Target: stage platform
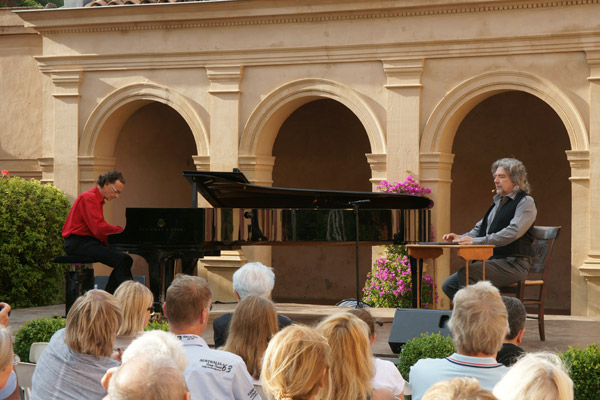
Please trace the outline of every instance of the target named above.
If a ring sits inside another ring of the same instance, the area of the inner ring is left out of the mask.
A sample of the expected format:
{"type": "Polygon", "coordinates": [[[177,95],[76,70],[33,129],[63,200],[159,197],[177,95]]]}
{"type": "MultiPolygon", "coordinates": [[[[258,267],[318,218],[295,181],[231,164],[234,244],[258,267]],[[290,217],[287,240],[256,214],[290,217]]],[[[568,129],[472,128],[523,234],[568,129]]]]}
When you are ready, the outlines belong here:
{"type": "MultiPolygon", "coordinates": [[[[582,347],[594,343],[600,343],[600,318],[582,317],[558,315],[547,315],[545,320],[546,334],[546,341],[540,341],[537,326],[537,321],[528,319],[526,323],[526,330],[522,346],[527,352],[540,351],[560,352],[567,350],[569,346],[582,347]]],[[[326,316],[348,309],[348,307],[289,303],[278,303],[277,308],[280,313],[288,316],[295,322],[309,325],[313,325],[326,316]]],[[[393,358],[398,357],[391,350],[387,342],[392,325],[395,309],[375,308],[368,308],[372,314],[382,325],[376,325],[377,339],[373,347],[374,352],[378,357],[393,358]]],[[[62,316],[65,310],[64,305],[20,309],[14,309],[11,313],[11,325],[14,333],[23,324],[32,319],[57,315],[62,316]]],[[[210,346],[213,342],[212,319],[227,312],[233,312],[236,304],[217,304],[213,306],[210,316],[211,320],[203,336],[210,346]]]]}

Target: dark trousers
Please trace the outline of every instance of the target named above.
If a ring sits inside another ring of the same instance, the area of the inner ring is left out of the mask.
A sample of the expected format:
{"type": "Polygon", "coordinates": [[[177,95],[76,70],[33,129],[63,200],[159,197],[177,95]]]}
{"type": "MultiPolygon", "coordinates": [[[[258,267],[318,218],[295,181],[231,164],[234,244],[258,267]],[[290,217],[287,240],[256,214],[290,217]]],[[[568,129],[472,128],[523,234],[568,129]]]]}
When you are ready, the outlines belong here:
{"type": "Polygon", "coordinates": [[[105,289],[108,293],[113,293],[122,282],[133,279],[131,271],[133,260],[128,254],[110,249],[97,239],[89,236],[83,236],[71,235],[65,239],[64,248],[67,255],[76,256],[86,256],[94,258],[96,261],[112,267],[113,269],[105,289]]]}
{"type": "MultiPolygon", "coordinates": [[[[490,259],[485,261],[485,280],[490,282],[498,288],[526,279],[527,277],[530,264],[528,258],[514,257],[508,257],[506,258],[490,259]]],[[[444,282],[442,286],[443,292],[452,300],[457,291],[466,285],[466,267],[462,267],[455,273],[449,276],[444,282]]],[[[469,264],[469,285],[482,280],[482,261],[477,261],[469,264]]]]}

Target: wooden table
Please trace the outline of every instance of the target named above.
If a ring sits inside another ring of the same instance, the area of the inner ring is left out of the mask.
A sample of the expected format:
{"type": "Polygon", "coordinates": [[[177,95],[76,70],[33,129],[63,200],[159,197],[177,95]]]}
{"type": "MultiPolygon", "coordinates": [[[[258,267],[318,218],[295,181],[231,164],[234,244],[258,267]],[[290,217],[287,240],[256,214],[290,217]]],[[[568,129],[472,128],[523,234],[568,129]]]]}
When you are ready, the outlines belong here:
{"type": "Polygon", "coordinates": [[[481,260],[483,264],[482,276],[485,281],[485,260],[489,258],[493,255],[493,251],[494,245],[461,245],[449,243],[431,243],[429,244],[418,244],[406,245],[412,266],[412,259],[417,260],[417,266],[416,271],[411,267],[413,282],[417,281],[416,305],[413,296],[413,307],[420,308],[421,302],[420,291],[422,278],[423,260],[427,258],[433,259],[434,263],[432,271],[432,276],[434,285],[433,292],[434,300],[432,305],[435,310],[435,271],[436,269],[435,260],[442,255],[445,248],[458,249],[458,255],[466,261],[466,284],[469,285],[469,262],[476,260],[481,260]]]}

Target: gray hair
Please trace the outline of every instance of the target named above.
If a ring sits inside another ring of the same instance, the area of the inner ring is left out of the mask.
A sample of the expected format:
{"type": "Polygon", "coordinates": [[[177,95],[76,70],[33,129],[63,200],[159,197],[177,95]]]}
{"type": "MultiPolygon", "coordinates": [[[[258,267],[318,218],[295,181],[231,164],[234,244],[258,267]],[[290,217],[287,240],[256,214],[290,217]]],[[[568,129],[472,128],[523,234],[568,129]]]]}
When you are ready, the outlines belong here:
{"type": "Polygon", "coordinates": [[[252,294],[264,297],[269,297],[274,286],[275,280],[275,275],[272,268],[266,266],[259,262],[253,262],[244,265],[233,274],[233,289],[237,292],[241,299],[252,294]]]}
{"type": "Polygon", "coordinates": [[[10,328],[6,327],[0,325],[0,370],[4,369],[10,364],[12,364],[14,356],[13,349],[13,345],[12,334],[10,328]]]}
{"type": "Polygon", "coordinates": [[[182,343],[174,334],[160,330],[154,330],[145,333],[133,341],[126,349],[122,356],[122,362],[125,363],[139,356],[149,353],[156,356],[163,356],[173,359],[181,371],[185,370],[188,360],[182,343]]]}
{"type": "Polygon", "coordinates": [[[494,162],[491,167],[492,175],[494,175],[498,167],[502,167],[506,171],[510,178],[511,182],[515,184],[513,191],[518,192],[516,191],[522,190],[527,194],[531,194],[531,188],[528,181],[527,176],[527,172],[526,168],[522,162],[516,159],[512,158],[503,158],[494,162]]]}
{"type": "Polygon", "coordinates": [[[144,354],[123,363],[116,371],[110,380],[108,388],[108,394],[112,400],[183,400],[185,395],[188,390],[183,373],[172,359],[161,355],[144,354]]]}
{"type": "Polygon", "coordinates": [[[496,354],[500,349],[509,330],[507,312],[498,289],[487,281],[481,281],[466,287],[458,291],[453,299],[454,307],[449,325],[453,335],[453,341],[459,353],[466,355],[472,355],[480,353],[491,355],[496,354]]]}
{"type": "Polygon", "coordinates": [[[502,296],[502,299],[506,307],[508,315],[509,328],[509,332],[505,339],[511,340],[515,338],[520,330],[524,328],[526,319],[526,310],[522,302],[518,298],[506,296],[502,296]]]}

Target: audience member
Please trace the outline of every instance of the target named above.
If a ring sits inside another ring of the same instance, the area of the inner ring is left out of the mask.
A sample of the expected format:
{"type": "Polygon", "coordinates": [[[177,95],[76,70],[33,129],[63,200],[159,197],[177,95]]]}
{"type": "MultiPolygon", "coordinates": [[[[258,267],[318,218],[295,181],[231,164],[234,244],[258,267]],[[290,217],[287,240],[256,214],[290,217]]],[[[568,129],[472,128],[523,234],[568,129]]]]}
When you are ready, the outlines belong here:
{"type": "Polygon", "coordinates": [[[139,355],[123,363],[121,367],[116,368],[108,386],[108,395],[104,400],[191,400],[183,373],[178,367],[174,360],[168,357],[148,353],[139,355]]]}
{"type": "Polygon", "coordinates": [[[19,390],[17,386],[17,378],[13,368],[15,357],[13,351],[13,347],[12,334],[9,328],[0,325],[0,399],[17,400],[20,398],[19,390]]]}
{"type": "Polygon", "coordinates": [[[248,399],[255,400],[260,398],[253,386],[252,379],[247,370],[244,361],[237,355],[223,351],[210,349],[207,344],[201,336],[208,323],[212,295],[207,282],[198,276],[177,275],[167,290],[167,297],[163,309],[165,314],[169,321],[170,329],[183,343],[189,362],[184,373],[192,400],[200,400],[208,397],[212,399],[248,399]]]}
{"type": "Polygon", "coordinates": [[[272,398],[276,400],[314,400],[325,383],[330,363],[330,348],[326,339],[313,328],[299,325],[292,325],[285,328],[274,336],[270,342],[265,352],[262,367],[261,377],[263,390],[272,398]]]}
{"type": "Polygon", "coordinates": [[[7,327],[10,323],[9,319],[9,315],[11,310],[11,306],[8,304],[4,302],[0,302],[0,326],[4,326],[7,327]]]}
{"type": "Polygon", "coordinates": [[[248,371],[254,379],[254,385],[260,384],[260,374],[263,355],[271,339],[278,331],[277,312],[275,306],[271,300],[257,295],[249,295],[241,300],[234,313],[231,322],[228,339],[223,350],[239,355],[244,361],[248,371]]]}
{"type": "MultiPolygon", "coordinates": [[[[270,298],[274,286],[275,276],[273,269],[258,262],[254,262],[245,264],[234,273],[232,277],[234,294],[239,301],[245,297],[252,294],[267,298],[270,298]]],[[[232,313],[228,313],[216,318],[213,322],[214,338],[215,348],[221,347],[226,343],[232,316],[232,313]]],[[[293,323],[288,317],[282,315],[278,315],[278,320],[279,330],[293,323]]]]}
{"type": "MultiPolygon", "coordinates": [[[[375,369],[375,374],[372,380],[372,385],[375,390],[381,388],[389,390],[397,398],[404,399],[404,390],[405,382],[396,366],[393,362],[373,357],[372,358],[375,369]]],[[[366,323],[369,329],[370,344],[373,345],[376,339],[375,324],[374,320],[370,313],[365,308],[355,308],[348,311],[358,317],[366,323]]]]}
{"type": "Polygon", "coordinates": [[[427,390],[423,397],[423,400],[497,400],[497,398],[489,391],[482,388],[476,378],[457,377],[450,380],[442,381],[435,384],[427,390]]]}
{"type": "Polygon", "coordinates": [[[107,394],[101,383],[101,379],[108,369],[120,364],[115,360],[108,357],[112,354],[115,336],[122,321],[122,315],[119,303],[111,294],[101,290],[91,290],[76,300],[67,316],[66,327],[56,332],[52,337],[49,344],[41,356],[34,371],[31,400],[51,400],[55,399],[66,400],[100,400],[107,394]]]}
{"type": "Polygon", "coordinates": [[[508,331],[507,312],[499,292],[489,281],[481,281],[457,291],[454,300],[454,307],[449,325],[457,352],[443,359],[420,359],[410,370],[409,382],[411,387],[413,400],[420,400],[429,387],[437,382],[457,377],[472,377],[478,379],[484,389],[491,390],[506,372],[508,368],[496,361],[496,356],[508,331]]]}
{"type": "Polygon", "coordinates": [[[384,398],[393,399],[392,393],[384,389],[378,389],[379,393],[374,393],[372,382],[374,370],[369,340],[369,331],[367,325],[355,315],[345,312],[330,316],[319,323],[316,328],[327,340],[331,349],[332,359],[329,372],[329,380],[325,386],[323,399],[328,400],[344,399],[349,400],[360,400],[384,398]]]}
{"type": "Polygon", "coordinates": [[[493,389],[494,395],[500,400],[519,400],[523,399],[532,400],[573,400],[574,396],[573,389],[573,384],[558,356],[548,353],[532,353],[524,356],[515,363],[493,389]]]}
{"type": "Polygon", "coordinates": [[[519,345],[521,344],[523,335],[525,331],[526,311],[525,307],[519,299],[514,297],[503,296],[502,298],[507,309],[509,325],[509,332],[505,339],[501,348],[496,357],[497,361],[508,367],[512,366],[520,356],[524,354],[524,350],[519,345]]]}
{"type": "Polygon", "coordinates": [[[116,341],[115,339],[114,347],[124,351],[134,339],[143,334],[145,328],[149,322],[154,298],[152,292],[144,285],[133,280],[129,280],[122,283],[117,289],[114,294],[115,297],[120,303],[123,315],[123,321],[118,331],[116,341]]]}

